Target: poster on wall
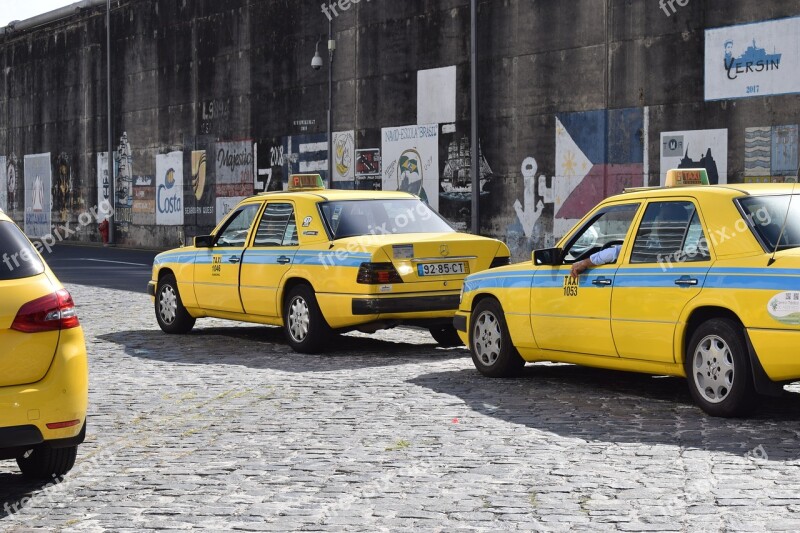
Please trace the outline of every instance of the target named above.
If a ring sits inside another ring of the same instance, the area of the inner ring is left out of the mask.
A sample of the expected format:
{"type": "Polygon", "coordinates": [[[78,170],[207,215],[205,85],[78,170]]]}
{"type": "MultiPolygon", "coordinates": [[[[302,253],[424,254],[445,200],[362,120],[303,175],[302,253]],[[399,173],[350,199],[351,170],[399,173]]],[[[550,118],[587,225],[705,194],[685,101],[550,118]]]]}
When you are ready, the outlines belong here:
{"type": "Polygon", "coordinates": [[[214,144],[214,164],[216,197],[246,196],[253,194],[254,182],[254,160],[253,145],[250,140],[230,142],[219,142],[214,144]]]}
{"type": "Polygon", "coordinates": [[[24,231],[28,236],[42,238],[51,233],[51,218],[52,200],[51,193],[52,181],[50,153],[24,155],[24,174],[25,178],[24,197],[25,204],[24,223],[24,231]]]}
{"type": "Polygon", "coordinates": [[[327,169],[328,165],[327,154],[327,134],[317,134],[297,135],[285,137],[283,147],[283,158],[284,162],[283,173],[286,180],[284,186],[288,183],[288,176],[300,173],[315,173],[320,174],[328,187],[330,187],[327,169]]]}
{"type": "Polygon", "coordinates": [[[283,138],[274,138],[270,140],[259,142],[255,148],[257,163],[257,172],[255,177],[254,186],[255,193],[283,190],[283,182],[284,184],[283,168],[285,164],[284,157],[284,143],[283,138]]]}
{"type": "Polygon", "coordinates": [[[207,152],[203,150],[197,150],[187,153],[185,163],[190,169],[190,178],[185,185],[184,196],[184,221],[186,225],[209,226],[215,225],[215,199],[214,175],[209,170],[207,163],[207,152]]]}
{"type": "Polygon", "coordinates": [[[216,224],[219,224],[238,204],[240,202],[246,198],[244,195],[239,197],[216,197],[216,224]]]}
{"type": "MultiPolygon", "coordinates": [[[[112,180],[108,172],[108,152],[99,152],[97,155],[97,186],[98,194],[97,205],[112,205],[110,204],[112,197],[112,180]]],[[[113,170],[116,175],[117,172],[116,165],[113,170]]],[[[114,154],[116,160],[116,151],[114,154]]]]}
{"type": "Polygon", "coordinates": [[[439,203],[439,171],[438,124],[415,125],[382,129],[382,162],[383,166],[382,183],[382,190],[399,190],[409,192],[418,196],[428,203],[432,208],[438,211],[439,203]]]}
{"type": "Polygon", "coordinates": [[[705,100],[714,100],[796,93],[800,92],[800,17],[783,19],[705,30],[705,100]]]}
{"type": "Polygon", "coordinates": [[[359,190],[381,190],[382,184],[382,176],[381,153],[380,148],[356,149],[355,188],[359,190]]]}
{"type": "Polygon", "coordinates": [[[749,127],[745,129],[745,182],[757,183],[784,182],[792,180],[796,176],[798,167],[798,125],[784,125],[778,126],[749,127]]]}
{"type": "Polygon", "coordinates": [[[423,70],[417,72],[417,124],[452,123],[456,120],[457,68],[453,66],[423,70]]]}
{"type": "MultiPolygon", "coordinates": [[[[466,134],[455,131],[451,133],[443,133],[440,137],[441,148],[446,148],[446,158],[443,163],[440,177],[439,212],[452,223],[458,231],[468,231],[471,221],[473,189],[472,184],[470,137],[466,134]]],[[[480,201],[484,201],[488,199],[493,172],[479,144],[478,166],[479,170],[478,185],[480,201]]]]}
{"type": "Polygon", "coordinates": [[[150,226],[155,225],[156,202],[155,201],[155,176],[133,176],[133,199],[131,211],[131,218],[132,224],[139,226],[150,226]]]}
{"type": "Polygon", "coordinates": [[[14,153],[12,153],[6,157],[6,163],[5,168],[6,172],[7,210],[11,214],[19,208],[18,195],[18,174],[17,159],[14,153]]]}
{"type": "Polygon", "coordinates": [[[133,177],[132,168],[133,160],[131,148],[126,131],[120,138],[120,143],[117,150],[114,155],[115,161],[115,170],[116,176],[114,209],[115,207],[114,221],[118,228],[124,232],[128,230],[132,220],[133,186],[133,177]]]}
{"type": "Polygon", "coordinates": [[[673,132],[661,132],[660,185],[664,185],[667,171],[674,168],[706,168],[710,184],[728,184],[727,174],[728,134],[728,129],[717,129],[713,130],[696,130],[673,132]]]}
{"type": "Polygon", "coordinates": [[[166,154],[156,155],[156,225],[183,225],[183,154],[180,150],[166,154]]]}
{"type": "Polygon", "coordinates": [[[71,215],[72,211],[77,209],[79,205],[79,201],[73,176],[71,157],[63,151],[56,160],[53,181],[52,195],[53,203],[53,213],[58,215],[60,221],[67,221],[71,215]]]}
{"type": "Polygon", "coordinates": [[[7,199],[8,201],[8,192],[6,171],[7,159],[5,156],[0,156],[0,210],[7,212],[8,210],[7,199]]]}
{"type": "Polygon", "coordinates": [[[333,187],[350,189],[354,188],[355,182],[355,145],[354,136],[355,134],[353,130],[342,132],[335,132],[333,136],[333,158],[334,162],[333,169],[333,187]]]}

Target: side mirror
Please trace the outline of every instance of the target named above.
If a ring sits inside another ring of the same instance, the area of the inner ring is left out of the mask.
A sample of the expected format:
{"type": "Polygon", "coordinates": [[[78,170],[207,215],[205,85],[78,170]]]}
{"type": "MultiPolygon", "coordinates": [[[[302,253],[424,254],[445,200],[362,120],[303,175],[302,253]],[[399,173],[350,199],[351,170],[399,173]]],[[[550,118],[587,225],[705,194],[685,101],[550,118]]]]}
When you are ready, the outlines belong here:
{"type": "Polygon", "coordinates": [[[542,265],[557,266],[562,264],[563,260],[563,250],[560,248],[548,248],[536,250],[532,253],[532,260],[534,264],[538,266],[542,265]]]}
{"type": "Polygon", "coordinates": [[[203,235],[194,237],[194,246],[197,248],[209,248],[213,247],[214,241],[214,235],[203,235]]]}

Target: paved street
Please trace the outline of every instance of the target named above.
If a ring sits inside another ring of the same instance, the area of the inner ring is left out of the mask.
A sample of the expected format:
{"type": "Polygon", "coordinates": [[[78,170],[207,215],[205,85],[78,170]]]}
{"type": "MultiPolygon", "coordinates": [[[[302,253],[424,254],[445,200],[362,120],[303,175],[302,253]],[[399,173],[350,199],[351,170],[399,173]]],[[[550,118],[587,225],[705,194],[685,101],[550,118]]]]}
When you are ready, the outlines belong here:
{"type": "Polygon", "coordinates": [[[771,401],[748,421],[709,419],[692,405],[683,381],[561,366],[536,366],[516,380],[488,380],[477,375],[464,349],[441,350],[420,330],[395,330],[372,336],[348,335],[338,339],[331,354],[312,356],[290,353],[278,329],[203,320],[190,336],[167,336],[158,331],[147,295],[70,284],[86,332],[91,364],[90,433],[72,473],[56,487],[24,482],[11,461],[0,465],[0,530],[127,531],[202,528],[215,531],[406,531],[501,530],[748,531],[800,529],[799,449],[800,387],[780,401],[771,401]]]}

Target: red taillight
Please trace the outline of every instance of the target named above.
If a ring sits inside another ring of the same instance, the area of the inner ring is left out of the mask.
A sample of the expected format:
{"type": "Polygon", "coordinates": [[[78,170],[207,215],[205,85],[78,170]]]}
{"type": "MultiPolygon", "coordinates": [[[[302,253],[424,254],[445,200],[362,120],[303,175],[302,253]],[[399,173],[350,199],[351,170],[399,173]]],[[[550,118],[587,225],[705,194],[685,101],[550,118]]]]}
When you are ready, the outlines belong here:
{"type": "Polygon", "coordinates": [[[402,283],[404,282],[394,267],[392,263],[368,263],[364,262],[360,266],[357,277],[357,283],[364,284],[379,284],[402,283]]]}
{"type": "Polygon", "coordinates": [[[57,429],[61,429],[75,426],[79,424],[81,420],[75,419],[77,420],[73,420],[61,422],[48,423],[46,424],[47,428],[53,430],[57,429]]]}
{"type": "Polygon", "coordinates": [[[66,289],[61,289],[53,293],[24,304],[19,310],[12,324],[11,329],[27,333],[32,333],[74,328],[80,325],[72,297],[66,289]]]}

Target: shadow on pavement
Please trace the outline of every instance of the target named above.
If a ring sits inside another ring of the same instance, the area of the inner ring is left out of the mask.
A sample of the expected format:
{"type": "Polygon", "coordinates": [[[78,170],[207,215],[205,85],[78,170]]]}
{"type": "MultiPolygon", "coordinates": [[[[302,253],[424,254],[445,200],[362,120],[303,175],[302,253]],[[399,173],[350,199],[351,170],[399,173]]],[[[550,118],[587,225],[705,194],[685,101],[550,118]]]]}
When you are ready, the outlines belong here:
{"type": "MultiPolygon", "coordinates": [[[[36,498],[45,497],[49,488],[54,486],[55,482],[41,481],[33,481],[24,477],[20,474],[4,473],[0,473],[0,520],[8,517],[20,511],[26,507],[29,501],[36,498]]],[[[8,465],[16,465],[13,461],[3,461],[3,466],[8,465]]]]}
{"type": "Polygon", "coordinates": [[[124,347],[125,353],[134,357],[183,364],[201,364],[214,365],[221,364],[240,365],[252,368],[297,372],[327,372],[339,370],[399,365],[466,357],[468,353],[465,348],[441,349],[431,340],[431,344],[417,344],[346,335],[334,336],[326,353],[313,355],[296,353],[287,345],[282,328],[263,326],[251,327],[219,327],[197,328],[187,335],[169,335],[157,330],[140,330],[120,331],[97,336],[98,338],[124,347]]]}
{"type": "Polygon", "coordinates": [[[762,399],[748,419],[725,419],[709,417],[693,404],[685,380],[680,378],[660,377],[566,365],[528,365],[521,377],[513,379],[494,379],[481,376],[475,369],[430,373],[414,378],[410,382],[436,392],[460,398],[473,411],[490,417],[571,438],[594,442],[650,444],[722,452],[772,461],[797,460],[800,456],[800,449],[796,446],[800,416],[800,393],[786,392],[782,398],[762,399]]]}

